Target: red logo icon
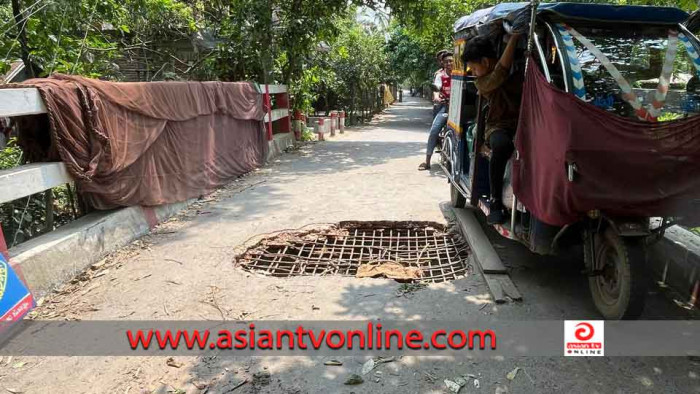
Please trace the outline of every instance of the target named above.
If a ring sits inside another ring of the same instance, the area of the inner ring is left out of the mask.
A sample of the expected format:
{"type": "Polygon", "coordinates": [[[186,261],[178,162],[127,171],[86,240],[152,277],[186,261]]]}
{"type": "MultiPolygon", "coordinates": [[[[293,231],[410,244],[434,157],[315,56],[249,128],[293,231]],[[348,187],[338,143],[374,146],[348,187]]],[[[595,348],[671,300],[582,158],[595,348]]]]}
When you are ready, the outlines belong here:
{"type": "Polygon", "coordinates": [[[574,334],[577,340],[583,341],[587,341],[591,339],[594,335],[595,331],[592,325],[588,323],[578,323],[576,327],[574,334]]]}
{"type": "Polygon", "coordinates": [[[566,320],[564,326],[564,356],[604,356],[604,321],[576,321],[566,320]]]}

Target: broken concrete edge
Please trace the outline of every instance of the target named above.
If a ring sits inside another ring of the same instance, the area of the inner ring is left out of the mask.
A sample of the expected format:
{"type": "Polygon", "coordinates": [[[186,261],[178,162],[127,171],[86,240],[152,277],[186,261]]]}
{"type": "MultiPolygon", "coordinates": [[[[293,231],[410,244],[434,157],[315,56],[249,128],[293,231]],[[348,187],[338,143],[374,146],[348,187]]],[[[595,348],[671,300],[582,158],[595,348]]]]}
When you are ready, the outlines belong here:
{"type": "MultiPolygon", "coordinates": [[[[153,207],[136,206],[107,211],[94,212],[76,220],[51,232],[35,238],[9,249],[10,264],[31,291],[36,300],[41,298],[109,254],[147,234],[156,226],[185,209],[198,199],[191,199],[186,201],[153,207]]],[[[273,140],[269,141],[268,162],[295,144],[294,133],[276,134],[273,140]]]]}
{"type": "Polygon", "coordinates": [[[663,239],[651,246],[649,260],[651,269],[660,287],[669,287],[684,298],[683,302],[690,306],[700,307],[700,236],[680,226],[672,226],[666,230],[663,239]]]}
{"type": "Polygon", "coordinates": [[[154,207],[135,206],[109,211],[102,211],[91,213],[54,231],[23,243],[9,250],[11,265],[22,277],[35,298],[42,297],[63,283],[74,277],[88,267],[115,250],[126,245],[149,232],[153,228],[196,201],[196,198],[187,201],[154,207]]]}
{"type": "Polygon", "coordinates": [[[274,134],[272,140],[268,141],[268,154],[266,160],[267,163],[274,158],[282,154],[286,150],[295,146],[296,142],[296,138],[294,132],[288,132],[286,133],[274,134]]]}

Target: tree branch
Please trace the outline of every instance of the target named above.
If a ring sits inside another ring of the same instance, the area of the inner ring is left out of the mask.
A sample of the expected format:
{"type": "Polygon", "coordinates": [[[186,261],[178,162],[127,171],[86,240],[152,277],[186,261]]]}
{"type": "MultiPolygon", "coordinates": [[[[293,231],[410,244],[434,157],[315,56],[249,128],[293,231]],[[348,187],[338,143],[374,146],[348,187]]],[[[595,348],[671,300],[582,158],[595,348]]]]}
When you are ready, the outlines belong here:
{"type": "Polygon", "coordinates": [[[11,0],[13,15],[19,30],[17,38],[20,44],[21,58],[30,77],[34,79],[37,75],[35,68],[29,57],[29,50],[25,28],[28,18],[23,18],[20,0],[11,0]]]}

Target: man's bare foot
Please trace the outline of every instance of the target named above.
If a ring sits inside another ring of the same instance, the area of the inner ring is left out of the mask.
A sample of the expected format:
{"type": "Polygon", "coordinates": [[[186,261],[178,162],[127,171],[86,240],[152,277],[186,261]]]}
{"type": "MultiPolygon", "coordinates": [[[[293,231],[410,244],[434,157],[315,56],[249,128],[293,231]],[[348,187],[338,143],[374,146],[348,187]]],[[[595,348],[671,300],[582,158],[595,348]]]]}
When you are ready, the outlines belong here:
{"type": "Polygon", "coordinates": [[[424,162],[420,164],[418,168],[419,171],[429,170],[430,168],[430,164],[424,162]]]}

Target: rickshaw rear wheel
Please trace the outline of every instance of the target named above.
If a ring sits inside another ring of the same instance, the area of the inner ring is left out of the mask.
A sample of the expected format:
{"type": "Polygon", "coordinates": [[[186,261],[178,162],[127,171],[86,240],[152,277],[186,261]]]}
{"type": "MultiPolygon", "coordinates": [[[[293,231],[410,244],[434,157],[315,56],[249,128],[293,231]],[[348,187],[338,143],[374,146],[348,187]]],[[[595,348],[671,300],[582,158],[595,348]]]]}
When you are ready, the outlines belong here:
{"type": "Polygon", "coordinates": [[[594,246],[592,251],[587,241],[584,248],[587,267],[597,273],[589,278],[589,286],[594,304],[606,320],[620,320],[635,319],[639,317],[643,311],[647,289],[647,283],[645,259],[645,251],[641,238],[622,237],[610,226],[603,231],[593,234],[587,232],[585,237],[593,236],[594,246]]]}

